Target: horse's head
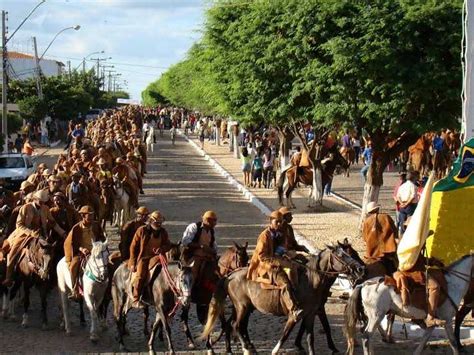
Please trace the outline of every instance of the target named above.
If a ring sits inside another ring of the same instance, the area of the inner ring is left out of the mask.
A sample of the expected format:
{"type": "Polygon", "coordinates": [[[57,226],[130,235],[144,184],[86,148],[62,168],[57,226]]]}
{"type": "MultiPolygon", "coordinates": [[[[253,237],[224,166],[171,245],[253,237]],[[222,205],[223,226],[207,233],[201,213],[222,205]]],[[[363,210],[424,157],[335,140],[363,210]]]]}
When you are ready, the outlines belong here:
{"type": "Polygon", "coordinates": [[[327,257],[326,264],[326,271],[336,274],[344,274],[351,279],[352,282],[354,283],[360,279],[365,275],[365,266],[358,256],[356,257],[351,256],[346,250],[353,250],[346,239],[344,246],[339,245],[331,246],[327,246],[326,253],[327,257]],[[359,259],[360,261],[356,260],[359,259]]]}
{"type": "Polygon", "coordinates": [[[43,280],[47,280],[49,276],[49,271],[51,267],[52,263],[54,250],[56,243],[50,244],[46,239],[39,238],[36,243],[31,243],[29,250],[30,256],[30,260],[33,265],[35,273],[43,280]]]}
{"type": "Polygon", "coordinates": [[[246,267],[249,261],[249,257],[247,252],[248,242],[247,242],[242,246],[236,242],[234,242],[234,247],[233,245],[234,250],[236,263],[235,262],[236,268],[246,267]]]}
{"type": "Polygon", "coordinates": [[[194,265],[194,261],[189,264],[182,261],[181,260],[178,264],[179,271],[177,276],[176,283],[180,293],[179,297],[181,304],[185,307],[189,305],[191,301],[191,293],[194,280],[192,274],[192,268],[194,265]]]}
{"type": "Polygon", "coordinates": [[[104,242],[98,241],[93,243],[91,253],[86,265],[86,275],[93,281],[101,283],[106,281],[108,277],[108,269],[109,257],[110,253],[108,247],[108,242],[106,239],[104,242]]]}
{"type": "Polygon", "coordinates": [[[333,159],[336,166],[340,166],[344,169],[350,168],[349,167],[350,165],[348,161],[345,159],[337,148],[331,150],[331,154],[333,155],[333,159]]]}
{"type": "Polygon", "coordinates": [[[169,251],[166,253],[167,259],[167,260],[174,261],[179,261],[181,257],[181,241],[177,242],[179,243],[171,243],[171,247],[169,251]]]}

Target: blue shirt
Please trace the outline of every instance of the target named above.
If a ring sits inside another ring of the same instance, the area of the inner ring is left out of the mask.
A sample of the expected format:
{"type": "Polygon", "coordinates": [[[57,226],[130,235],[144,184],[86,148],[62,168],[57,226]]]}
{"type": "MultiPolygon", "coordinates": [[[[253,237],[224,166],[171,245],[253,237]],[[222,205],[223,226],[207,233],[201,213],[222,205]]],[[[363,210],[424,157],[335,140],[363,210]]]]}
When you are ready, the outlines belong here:
{"type": "Polygon", "coordinates": [[[435,137],[433,140],[433,146],[435,151],[441,151],[443,150],[444,140],[440,137],[435,137]]]}
{"type": "Polygon", "coordinates": [[[366,147],[363,153],[363,157],[365,162],[365,165],[369,165],[371,164],[372,156],[372,148],[370,147],[366,147]]]}
{"type": "Polygon", "coordinates": [[[262,169],[263,167],[263,162],[261,157],[260,156],[256,156],[254,159],[253,164],[255,170],[262,169]]]}

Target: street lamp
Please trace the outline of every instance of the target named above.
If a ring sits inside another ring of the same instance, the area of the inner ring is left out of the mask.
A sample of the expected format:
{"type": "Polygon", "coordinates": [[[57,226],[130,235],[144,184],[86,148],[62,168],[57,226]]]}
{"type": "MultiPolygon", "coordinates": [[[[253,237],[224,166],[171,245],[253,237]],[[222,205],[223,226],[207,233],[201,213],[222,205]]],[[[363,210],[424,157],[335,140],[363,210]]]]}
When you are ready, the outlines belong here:
{"type": "Polygon", "coordinates": [[[68,30],[72,29],[76,31],[80,29],[81,27],[80,25],[76,25],[74,26],[68,27],[63,29],[56,34],[47,47],[41,56],[40,56],[38,61],[41,61],[43,57],[52,44],[61,33],[67,30],[68,30]]]}
{"type": "MultiPolygon", "coordinates": [[[[91,56],[95,54],[103,54],[106,52],[103,50],[101,51],[99,51],[93,52],[84,57],[83,58],[82,64],[83,68],[83,72],[85,72],[85,65],[86,59],[87,59],[91,56]]],[[[74,69],[76,70],[82,65],[80,64],[74,69]]]]}

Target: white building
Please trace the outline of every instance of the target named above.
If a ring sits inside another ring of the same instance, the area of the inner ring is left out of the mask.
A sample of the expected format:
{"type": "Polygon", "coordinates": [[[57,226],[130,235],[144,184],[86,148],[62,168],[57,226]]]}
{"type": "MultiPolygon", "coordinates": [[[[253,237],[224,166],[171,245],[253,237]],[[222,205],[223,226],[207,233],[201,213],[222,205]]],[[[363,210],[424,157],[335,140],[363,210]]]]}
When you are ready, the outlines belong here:
{"type": "MultiPolygon", "coordinates": [[[[35,77],[35,73],[36,63],[34,56],[27,54],[16,52],[8,52],[8,60],[11,66],[8,71],[9,77],[15,80],[24,80],[35,77]]],[[[63,74],[64,72],[65,65],[61,62],[55,60],[47,59],[43,58],[40,62],[40,67],[43,75],[47,77],[55,76],[63,74]]],[[[2,70],[0,65],[0,74],[2,70]]]]}

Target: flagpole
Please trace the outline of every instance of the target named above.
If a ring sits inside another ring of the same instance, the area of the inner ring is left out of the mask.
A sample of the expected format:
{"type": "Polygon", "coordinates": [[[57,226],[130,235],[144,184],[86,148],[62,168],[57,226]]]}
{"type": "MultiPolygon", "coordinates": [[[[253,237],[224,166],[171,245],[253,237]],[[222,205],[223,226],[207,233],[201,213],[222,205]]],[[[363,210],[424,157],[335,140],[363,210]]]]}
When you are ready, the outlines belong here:
{"type": "Polygon", "coordinates": [[[471,41],[474,41],[474,0],[464,0],[462,18],[463,20],[461,57],[463,73],[462,102],[462,125],[461,129],[462,133],[463,141],[466,142],[474,137],[474,96],[472,95],[474,82],[474,74],[473,70],[474,60],[474,46],[471,41]]]}

